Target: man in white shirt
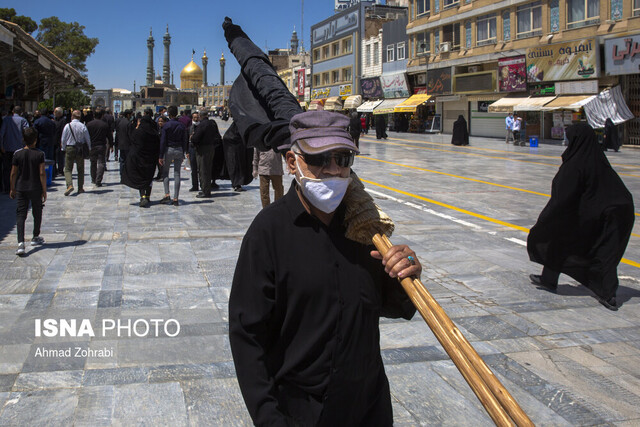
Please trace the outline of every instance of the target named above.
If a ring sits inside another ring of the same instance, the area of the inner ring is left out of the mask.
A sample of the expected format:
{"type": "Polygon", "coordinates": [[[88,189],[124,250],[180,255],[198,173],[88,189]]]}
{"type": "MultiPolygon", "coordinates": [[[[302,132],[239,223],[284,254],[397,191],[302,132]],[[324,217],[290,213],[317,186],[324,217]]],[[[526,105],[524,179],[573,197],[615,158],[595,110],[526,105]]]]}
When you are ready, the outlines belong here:
{"type": "Polygon", "coordinates": [[[522,122],[522,118],[516,115],[514,115],[512,128],[514,141],[514,145],[524,145],[524,142],[521,142],[520,137],[521,128],[522,122]]]}
{"type": "Polygon", "coordinates": [[[83,185],[84,183],[84,155],[80,151],[83,143],[87,143],[90,150],[91,146],[90,137],[86,126],[80,122],[81,113],[78,109],[72,112],[72,121],[64,127],[61,139],[61,151],[65,152],[65,165],[64,172],[67,189],[63,195],[68,196],[74,191],[72,179],[73,165],[77,164],[78,194],[84,193],[83,185]]]}
{"type": "Polygon", "coordinates": [[[509,112],[508,116],[505,118],[506,132],[506,138],[505,143],[509,143],[510,138],[515,141],[512,129],[513,125],[513,121],[514,121],[512,112],[509,112]]]}

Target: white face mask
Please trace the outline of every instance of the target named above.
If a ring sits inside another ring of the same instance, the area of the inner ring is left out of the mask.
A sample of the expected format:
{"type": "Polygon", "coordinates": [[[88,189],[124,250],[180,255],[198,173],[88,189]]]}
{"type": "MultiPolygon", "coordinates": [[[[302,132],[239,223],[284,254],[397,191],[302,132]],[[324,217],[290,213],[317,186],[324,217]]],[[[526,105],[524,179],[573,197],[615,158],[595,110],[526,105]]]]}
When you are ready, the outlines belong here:
{"type": "Polygon", "coordinates": [[[300,175],[296,174],[296,180],[300,186],[305,197],[314,207],[325,213],[330,213],[335,211],[341,202],[351,181],[351,178],[333,177],[329,178],[317,179],[306,177],[302,174],[297,158],[299,156],[295,153],[297,170],[300,175]]]}

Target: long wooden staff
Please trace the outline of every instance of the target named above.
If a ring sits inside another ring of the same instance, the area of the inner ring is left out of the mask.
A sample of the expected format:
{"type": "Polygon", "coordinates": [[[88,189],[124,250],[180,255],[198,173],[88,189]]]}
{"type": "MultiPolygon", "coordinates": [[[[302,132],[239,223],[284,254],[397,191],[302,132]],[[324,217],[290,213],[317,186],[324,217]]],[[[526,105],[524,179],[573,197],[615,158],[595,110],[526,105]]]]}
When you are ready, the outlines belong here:
{"type": "MultiPolygon", "coordinates": [[[[534,425],[515,400],[497,378],[446,314],[442,308],[426,289],[419,280],[407,277],[399,281],[404,289],[434,334],[478,398],[496,425],[501,426],[512,426],[509,415],[517,426],[530,426],[534,425]]],[[[372,241],[380,253],[384,255],[393,246],[386,236],[375,234],[372,241]]]]}

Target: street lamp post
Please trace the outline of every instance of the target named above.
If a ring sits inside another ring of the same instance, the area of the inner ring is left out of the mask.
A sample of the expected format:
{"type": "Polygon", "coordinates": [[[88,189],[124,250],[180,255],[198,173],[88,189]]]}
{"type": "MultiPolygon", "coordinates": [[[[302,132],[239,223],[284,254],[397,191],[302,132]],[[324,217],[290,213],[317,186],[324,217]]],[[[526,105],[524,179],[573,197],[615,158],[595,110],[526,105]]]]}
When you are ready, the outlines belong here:
{"type": "MultiPolygon", "coordinates": [[[[425,44],[421,44],[420,48],[421,47],[423,51],[418,53],[417,56],[425,58],[425,94],[429,95],[428,94],[428,66],[429,62],[430,54],[429,52],[425,51],[426,46],[425,44]]],[[[426,120],[425,123],[425,131],[427,130],[426,127],[426,120]]]]}

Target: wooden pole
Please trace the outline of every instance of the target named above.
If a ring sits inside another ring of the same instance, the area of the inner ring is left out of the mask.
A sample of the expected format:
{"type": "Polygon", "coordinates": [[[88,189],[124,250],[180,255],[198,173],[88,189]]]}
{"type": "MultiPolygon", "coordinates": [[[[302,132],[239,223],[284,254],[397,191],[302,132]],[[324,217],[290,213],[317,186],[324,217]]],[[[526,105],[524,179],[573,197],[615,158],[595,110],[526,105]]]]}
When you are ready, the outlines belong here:
{"type": "MultiPolygon", "coordinates": [[[[530,426],[534,425],[517,403],[495,376],[466,339],[449,318],[444,311],[418,279],[405,278],[399,281],[434,334],[483,405],[494,422],[499,426],[510,426],[511,422],[508,417],[510,416],[518,426],[530,426]]],[[[384,255],[392,245],[388,238],[376,234],[373,239],[376,248],[384,255]]]]}

